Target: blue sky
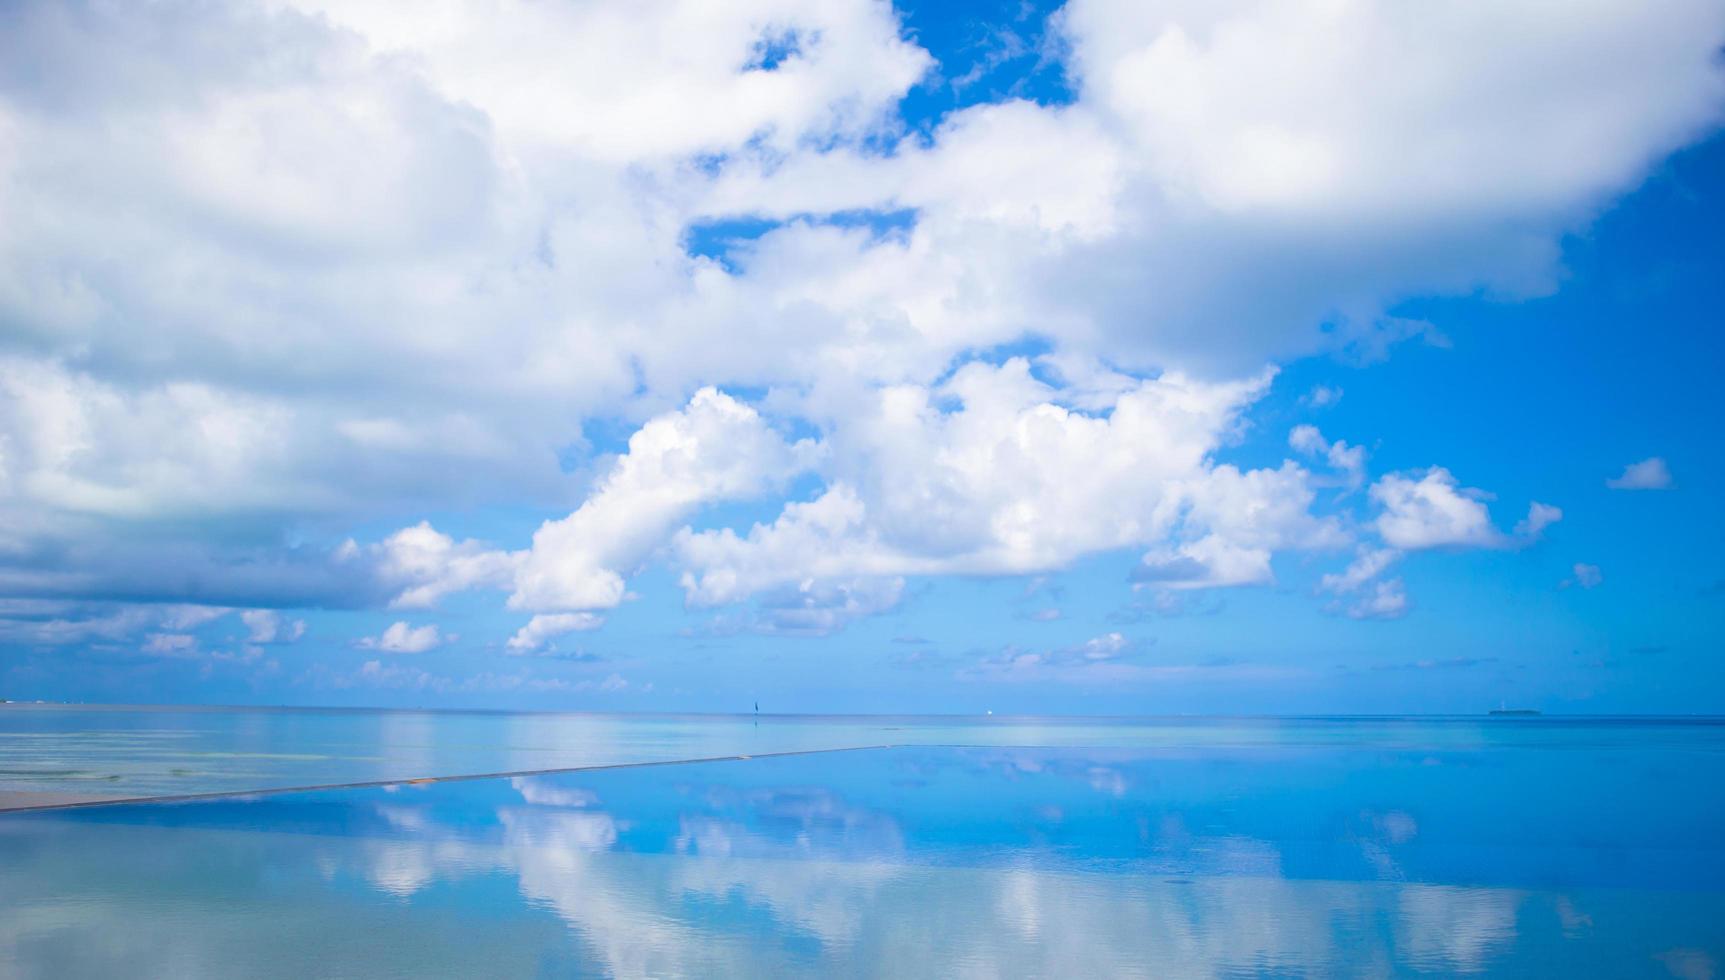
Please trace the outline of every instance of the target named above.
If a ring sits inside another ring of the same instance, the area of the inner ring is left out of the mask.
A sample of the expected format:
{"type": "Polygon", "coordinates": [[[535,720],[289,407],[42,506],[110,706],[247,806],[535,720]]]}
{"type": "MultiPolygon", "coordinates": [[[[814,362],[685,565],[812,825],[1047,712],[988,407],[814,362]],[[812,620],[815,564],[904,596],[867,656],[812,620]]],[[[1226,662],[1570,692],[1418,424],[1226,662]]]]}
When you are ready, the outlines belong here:
{"type": "Polygon", "coordinates": [[[0,18],[0,370],[0,696],[23,699],[591,709],[1109,713],[1474,712],[1501,703],[1583,713],[1725,711],[1725,480],[1718,454],[1725,163],[1725,14],[1706,3],[1589,6],[1560,28],[1537,13],[1316,4],[808,5],[765,0],[694,12],[671,5],[449,5],[443,17],[311,0],[268,7],[13,5],[0,18]]]}

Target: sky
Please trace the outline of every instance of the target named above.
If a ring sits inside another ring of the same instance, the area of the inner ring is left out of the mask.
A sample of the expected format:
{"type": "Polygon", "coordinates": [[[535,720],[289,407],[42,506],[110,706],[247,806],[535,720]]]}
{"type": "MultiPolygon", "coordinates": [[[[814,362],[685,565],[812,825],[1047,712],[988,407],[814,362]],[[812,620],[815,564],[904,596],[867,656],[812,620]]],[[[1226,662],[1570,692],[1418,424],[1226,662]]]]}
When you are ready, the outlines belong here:
{"type": "Polygon", "coordinates": [[[572,0],[19,2],[0,5],[0,697],[18,700],[652,711],[1200,714],[1477,712],[1502,705],[1581,713],[1725,713],[1725,468],[1719,453],[1725,359],[1725,7],[1709,0],[1423,5],[1326,0],[975,2],[572,0]]]}

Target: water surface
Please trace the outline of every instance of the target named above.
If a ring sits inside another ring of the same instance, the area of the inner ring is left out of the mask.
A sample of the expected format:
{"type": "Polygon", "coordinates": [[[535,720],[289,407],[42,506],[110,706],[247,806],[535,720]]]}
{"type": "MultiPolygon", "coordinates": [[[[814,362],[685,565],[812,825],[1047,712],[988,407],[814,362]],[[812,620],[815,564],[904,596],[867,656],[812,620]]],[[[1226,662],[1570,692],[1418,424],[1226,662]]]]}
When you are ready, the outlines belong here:
{"type": "Polygon", "coordinates": [[[1725,744],[1725,725],[1702,720],[1419,718],[1134,718],[762,715],[683,715],[485,712],[348,709],[90,706],[0,704],[0,792],[89,793],[127,798],[673,761],[806,750],[891,745],[978,745],[1218,748],[1369,744],[1390,748],[1532,748],[1545,744],[1649,747],[1663,741],[1713,752],[1725,744]]]}
{"type": "Polygon", "coordinates": [[[12,976],[767,976],[1388,976],[1477,974],[1531,976],[1715,976],[1725,951],[1725,731],[1718,724],[1384,719],[960,724],[854,719],[773,730],[772,738],[826,738],[849,726],[1004,740],[1114,737],[1119,744],[969,745],[943,744],[533,776],[0,815],[0,974],[12,976]]]}

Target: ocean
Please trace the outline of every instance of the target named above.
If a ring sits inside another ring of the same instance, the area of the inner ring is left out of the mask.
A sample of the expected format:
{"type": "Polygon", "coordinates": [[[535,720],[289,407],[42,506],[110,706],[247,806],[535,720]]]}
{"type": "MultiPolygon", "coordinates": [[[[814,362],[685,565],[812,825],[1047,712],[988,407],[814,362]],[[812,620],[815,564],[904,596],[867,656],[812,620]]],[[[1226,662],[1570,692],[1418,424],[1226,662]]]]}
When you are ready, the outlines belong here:
{"type": "Polygon", "coordinates": [[[1218,976],[1717,976],[1725,956],[1725,722],[1709,719],[1503,718],[1025,718],[633,716],[434,712],[8,707],[0,708],[0,790],[12,806],[143,797],[151,800],[0,813],[0,975],[11,977],[208,976],[1218,976]]]}

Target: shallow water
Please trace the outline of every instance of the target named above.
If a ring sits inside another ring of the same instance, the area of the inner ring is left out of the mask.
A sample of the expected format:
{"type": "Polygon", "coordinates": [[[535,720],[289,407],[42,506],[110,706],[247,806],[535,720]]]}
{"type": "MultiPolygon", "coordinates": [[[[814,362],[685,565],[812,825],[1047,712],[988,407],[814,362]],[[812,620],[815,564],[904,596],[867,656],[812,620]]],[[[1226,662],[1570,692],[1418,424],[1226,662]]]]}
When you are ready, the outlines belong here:
{"type": "Polygon", "coordinates": [[[1548,744],[1572,750],[1596,746],[1643,749],[1667,742],[1678,749],[1725,752],[1725,723],[1692,720],[1423,718],[1123,718],[763,715],[636,715],[269,708],[119,707],[0,704],[0,791],[89,793],[133,797],[232,791],[655,762],[861,746],[952,744],[975,745],[1213,748],[1373,745],[1391,749],[1507,747],[1526,750],[1548,744]]]}
{"type": "MultiPolygon", "coordinates": [[[[986,724],[853,720],[762,726],[769,741],[912,729],[914,738],[1113,739],[1130,744],[1025,747],[933,745],[509,778],[0,815],[0,974],[11,976],[770,976],[1384,976],[1389,975],[1714,976],[1725,959],[1725,727],[1703,724],[1370,720],[986,724]]],[[[751,738],[720,722],[679,719],[683,735],[717,724],[720,738],[751,738]]]]}

